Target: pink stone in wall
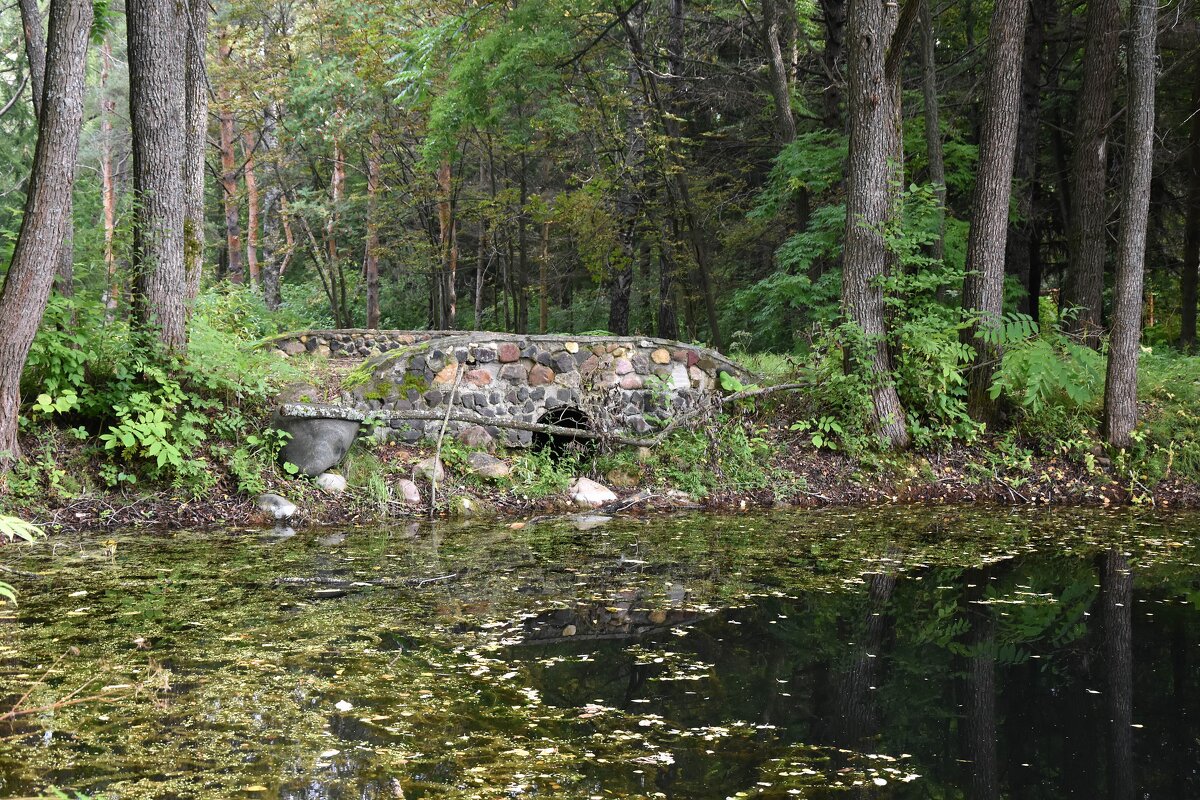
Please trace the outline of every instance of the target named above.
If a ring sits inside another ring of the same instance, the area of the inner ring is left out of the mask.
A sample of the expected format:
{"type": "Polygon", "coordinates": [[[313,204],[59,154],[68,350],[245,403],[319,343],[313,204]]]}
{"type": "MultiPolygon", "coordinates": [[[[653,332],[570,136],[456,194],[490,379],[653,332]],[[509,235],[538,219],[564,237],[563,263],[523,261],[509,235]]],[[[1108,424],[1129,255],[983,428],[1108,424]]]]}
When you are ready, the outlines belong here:
{"type": "Polygon", "coordinates": [[[699,361],[699,356],[697,352],[693,350],[689,350],[687,353],[687,359],[686,363],[689,368],[693,367],[697,365],[699,361]]]}
{"type": "Polygon", "coordinates": [[[468,384],[481,387],[488,385],[492,382],[492,376],[486,369],[476,369],[468,372],[464,375],[464,379],[468,384]]]}
{"type": "Polygon", "coordinates": [[[497,351],[499,363],[511,363],[517,361],[520,356],[520,350],[516,344],[511,342],[505,342],[498,345],[497,351]]]}
{"type": "Polygon", "coordinates": [[[553,382],[555,375],[553,370],[542,365],[536,365],[529,370],[528,382],[530,386],[537,386],[549,384],[553,382]]]}
{"type": "Polygon", "coordinates": [[[616,363],[615,368],[617,375],[626,375],[631,373],[634,371],[632,363],[627,358],[619,358],[616,363]]]}
{"type": "Polygon", "coordinates": [[[635,390],[643,388],[644,384],[643,378],[636,374],[631,373],[623,376],[620,381],[620,388],[627,390],[635,390]]]}

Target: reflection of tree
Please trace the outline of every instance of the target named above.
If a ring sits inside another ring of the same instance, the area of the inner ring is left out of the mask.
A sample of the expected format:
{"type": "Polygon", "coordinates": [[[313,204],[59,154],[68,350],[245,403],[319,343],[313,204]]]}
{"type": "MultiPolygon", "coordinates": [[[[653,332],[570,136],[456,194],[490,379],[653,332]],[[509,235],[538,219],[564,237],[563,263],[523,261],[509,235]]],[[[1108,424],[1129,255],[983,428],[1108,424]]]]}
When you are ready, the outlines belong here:
{"type": "Polygon", "coordinates": [[[971,611],[970,653],[967,659],[965,739],[966,757],[971,766],[970,790],[968,796],[972,800],[995,800],[999,797],[997,761],[995,709],[996,622],[990,606],[976,604],[971,611]]]}
{"type": "Polygon", "coordinates": [[[879,726],[875,691],[879,681],[880,652],[883,647],[888,628],[888,619],[885,612],[896,585],[896,575],[890,571],[872,574],[868,582],[868,600],[866,614],[856,640],[856,646],[838,681],[835,704],[836,711],[832,726],[835,742],[848,749],[860,749],[869,738],[878,734],[879,726]]]}
{"type": "Polygon", "coordinates": [[[1133,575],[1127,557],[1114,547],[1104,556],[1101,578],[1101,589],[1105,670],[1107,678],[1106,703],[1109,721],[1108,754],[1108,780],[1110,800],[1131,800],[1134,795],[1132,745],[1132,646],[1131,613],[1133,575]]]}

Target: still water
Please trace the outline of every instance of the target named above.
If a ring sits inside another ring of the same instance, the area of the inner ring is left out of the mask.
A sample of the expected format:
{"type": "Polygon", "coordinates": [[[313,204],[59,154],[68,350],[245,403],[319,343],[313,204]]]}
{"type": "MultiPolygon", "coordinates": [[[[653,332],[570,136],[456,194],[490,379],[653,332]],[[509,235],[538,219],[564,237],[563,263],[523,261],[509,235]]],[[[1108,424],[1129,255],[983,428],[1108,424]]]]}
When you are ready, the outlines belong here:
{"type": "Polygon", "coordinates": [[[831,798],[1199,798],[1200,785],[1200,514],[871,509],[867,510],[538,522],[516,530],[504,523],[397,525],[288,533],[248,530],[163,534],[130,531],[89,538],[59,538],[0,551],[8,568],[39,575],[5,575],[20,590],[20,606],[0,608],[0,797],[34,797],[56,790],[96,798],[831,798]]]}

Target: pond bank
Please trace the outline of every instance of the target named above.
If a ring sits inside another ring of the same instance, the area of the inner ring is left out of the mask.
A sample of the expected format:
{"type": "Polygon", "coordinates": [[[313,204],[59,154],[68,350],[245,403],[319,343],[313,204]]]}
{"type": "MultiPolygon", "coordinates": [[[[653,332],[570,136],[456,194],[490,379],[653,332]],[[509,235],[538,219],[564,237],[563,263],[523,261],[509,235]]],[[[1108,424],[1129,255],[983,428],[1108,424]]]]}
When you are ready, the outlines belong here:
{"type": "MultiPolygon", "coordinates": [[[[486,480],[473,473],[468,462],[472,452],[455,443],[444,448],[445,479],[439,480],[436,516],[498,516],[512,520],[580,511],[566,490],[575,477],[587,477],[611,488],[617,499],[597,509],[602,513],[644,514],[686,510],[735,511],[764,508],[814,508],[847,506],[973,504],[1007,506],[1200,508],[1200,484],[1173,476],[1147,485],[1104,458],[1075,459],[1062,456],[1008,456],[989,443],[934,452],[852,458],[843,454],[771,442],[770,455],[757,463],[719,457],[706,464],[692,452],[621,452],[584,461],[568,457],[554,460],[518,452],[498,452],[499,459],[512,467],[511,476],[486,480]]],[[[74,496],[49,491],[35,499],[0,495],[0,511],[25,517],[52,531],[80,531],[139,526],[171,529],[270,525],[273,521],[255,506],[255,497],[223,482],[199,498],[184,498],[168,489],[117,492],[88,489],[74,496]]],[[[276,470],[263,470],[261,490],[284,496],[298,506],[292,525],[369,524],[392,518],[429,518],[430,483],[418,475],[417,463],[433,456],[433,448],[386,445],[355,451],[340,469],[350,484],[343,494],[326,494],[309,479],[285,477],[276,470]],[[404,503],[400,483],[415,479],[421,502],[404,503]]]]}

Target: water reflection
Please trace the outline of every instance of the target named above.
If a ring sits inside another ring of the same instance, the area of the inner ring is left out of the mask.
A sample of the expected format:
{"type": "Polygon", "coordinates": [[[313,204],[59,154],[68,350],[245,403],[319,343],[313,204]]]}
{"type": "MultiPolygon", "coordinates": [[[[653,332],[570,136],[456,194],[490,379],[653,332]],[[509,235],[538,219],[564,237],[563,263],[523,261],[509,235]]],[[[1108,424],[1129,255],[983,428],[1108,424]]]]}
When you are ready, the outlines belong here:
{"type": "Polygon", "coordinates": [[[81,649],[32,692],[32,703],[53,704],[85,680],[137,686],[134,696],[111,709],[84,705],[8,719],[0,727],[0,796],[30,796],[52,783],[115,797],[451,798],[512,796],[717,798],[865,796],[895,798],[1200,798],[1196,647],[1200,646],[1200,518],[1044,517],[1032,524],[971,513],[957,518],[915,515],[783,515],[611,522],[593,531],[544,524],[522,534],[495,528],[302,531],[284,539],[229,535],[123,539],[115,558],[95,559],[84,541],[75,560],[24,550],[18,567],[44,572],[46,580],[22,588],[24,604],[0,626],[1,692],[11,706],[65,647],[81,649]],[[1106,531],[1104,539],[1086,540],[1083,529],[1106,531]]]}

